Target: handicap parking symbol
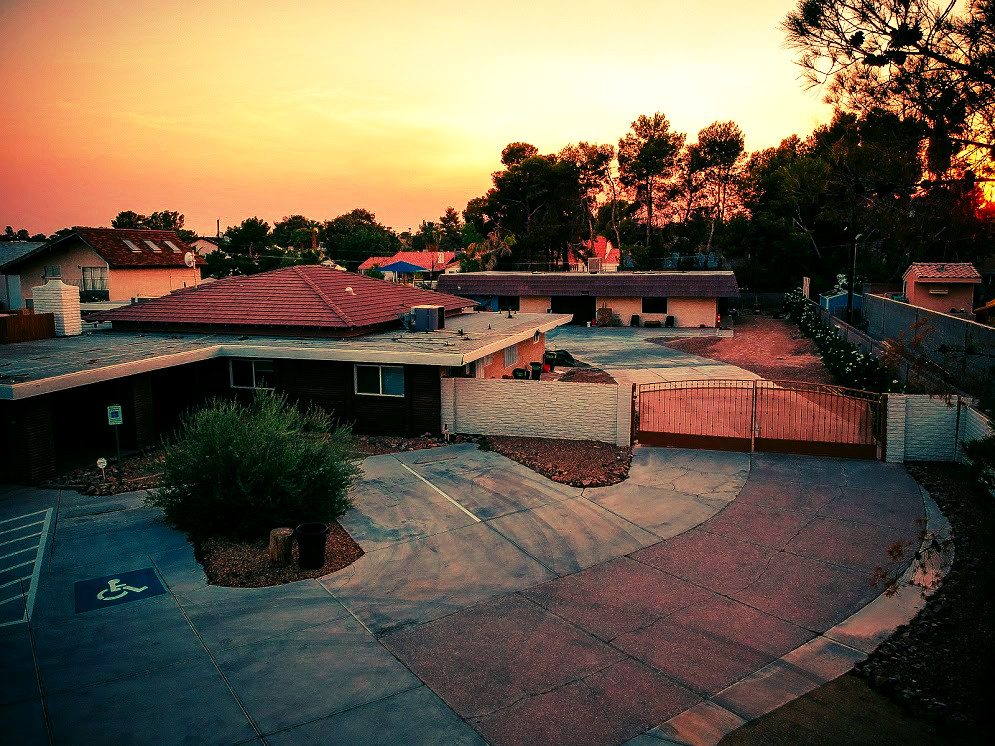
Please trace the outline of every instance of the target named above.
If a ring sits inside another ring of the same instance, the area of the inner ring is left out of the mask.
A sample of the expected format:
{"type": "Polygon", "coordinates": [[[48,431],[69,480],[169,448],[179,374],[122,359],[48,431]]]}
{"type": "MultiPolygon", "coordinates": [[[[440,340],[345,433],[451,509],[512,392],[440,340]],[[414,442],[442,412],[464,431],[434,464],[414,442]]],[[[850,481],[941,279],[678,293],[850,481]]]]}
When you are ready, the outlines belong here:
{"type": "Polygon", "coordinates": [[[152,567],[118,573],[108,576],[75,582],[75,607],[76,613],[86,612],[101,608],[140,600],[165,593],[165,589],[152,567]]]}

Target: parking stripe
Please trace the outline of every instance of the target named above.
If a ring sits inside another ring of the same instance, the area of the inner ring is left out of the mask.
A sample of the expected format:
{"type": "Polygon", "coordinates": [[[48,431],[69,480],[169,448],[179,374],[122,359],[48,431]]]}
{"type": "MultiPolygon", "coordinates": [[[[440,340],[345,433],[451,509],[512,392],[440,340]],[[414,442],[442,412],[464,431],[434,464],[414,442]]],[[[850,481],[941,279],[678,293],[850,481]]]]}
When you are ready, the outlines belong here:
{"type": "Polygon", "coordinates": [[[24,611],[19,619],[7,619],[0,622],[0,627],[26,622],[30,620],[39,581],[44,552],[51,527],[53,509],[47,509],[0,521],[0,525],[21,522],[17,527],[1,530],[0,534],[7,534],[40,526],[41,530],[36,533],[0,542],[0,547],[37,538],[37,542],[26,548],[8,552],[0,557],[0,574],[24,568],[31,567],[31,573],[0,585],[4,593],[0,600],[0,607],[17,601],[22,602],[24,611]],[[34,551],[34,556],[26,561],[15,561],[8,565],[1,562],[18,556],[34,551]],[[43,516],[42,520],[34,520],[39,516],[43,516]]]}
{"type": "Polygon", "coordinates": [[[402,462],[400,465],[441,495],[447,500],[473,519],[475,522],[482,522],[482,520],[476,516],[466,508],[432,483],[402,462]]]}

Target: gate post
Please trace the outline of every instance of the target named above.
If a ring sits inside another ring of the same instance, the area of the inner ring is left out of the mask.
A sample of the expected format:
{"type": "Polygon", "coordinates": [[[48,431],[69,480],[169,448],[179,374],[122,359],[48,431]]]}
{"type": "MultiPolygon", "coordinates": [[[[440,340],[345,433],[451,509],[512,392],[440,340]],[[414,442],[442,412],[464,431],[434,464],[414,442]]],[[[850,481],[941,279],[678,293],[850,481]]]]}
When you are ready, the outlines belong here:
{"type": "Polygon", "coordinates": [[[752,383],[752,388],[753,392],[752,399],[752,405],[750,421],[750,453],[755,452],[755,443],[757,428],[757,381],[755,378],[752,383]]]}
{"type": "Polygon", "coordinates": [[[637,388],[637,384],[632,382],[631,397],[630,437],[630,447],[635,444],[638,421],[638,412],[637,403],[638,399],[637,388]]]}

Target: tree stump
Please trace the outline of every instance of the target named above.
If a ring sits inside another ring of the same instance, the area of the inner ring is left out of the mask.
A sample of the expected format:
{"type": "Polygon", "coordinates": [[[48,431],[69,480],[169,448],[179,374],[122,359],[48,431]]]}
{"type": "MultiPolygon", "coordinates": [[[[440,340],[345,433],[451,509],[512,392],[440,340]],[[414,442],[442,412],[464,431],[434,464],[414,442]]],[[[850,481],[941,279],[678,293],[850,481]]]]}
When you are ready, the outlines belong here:
{"type": "Polygon", "coordinates": [[[292,560],[292,556],[294,529],[284,527],[271,530],[270,534],[269,551],[269,559],[274,566],[280,567],[289,565],[292,560]]]}

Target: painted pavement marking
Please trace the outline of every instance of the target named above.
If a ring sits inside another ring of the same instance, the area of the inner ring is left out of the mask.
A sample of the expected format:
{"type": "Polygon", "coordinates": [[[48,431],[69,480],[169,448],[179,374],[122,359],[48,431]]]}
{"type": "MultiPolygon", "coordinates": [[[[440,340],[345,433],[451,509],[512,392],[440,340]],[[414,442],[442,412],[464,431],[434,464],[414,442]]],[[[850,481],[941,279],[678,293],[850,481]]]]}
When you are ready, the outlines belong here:
{"type": "Polygon", "coordinates": [[[31,616],[38,585],[44,552],[50,532],[53,509],[49,509],[0,520],[0,627],[29,622],[31,616]],[[35,529],[39,530],[19,536],[12,535],[35,529]]]}
{"type": "Polygon", "coordinates": [[[108,576],[75,582],[75,610],[77,614],[92,611],[97,609],[136,601],[167,593],[153,567],[117,573],[108,576]]]}
{"type": "Polygon", "coordinates": [[[466,508],[428,480],[405,464],[401,462],[401,466],[426,484],[441,495],[447,500],[473,519],[476,522],[481,522],[483,521],[466,508]]]}

